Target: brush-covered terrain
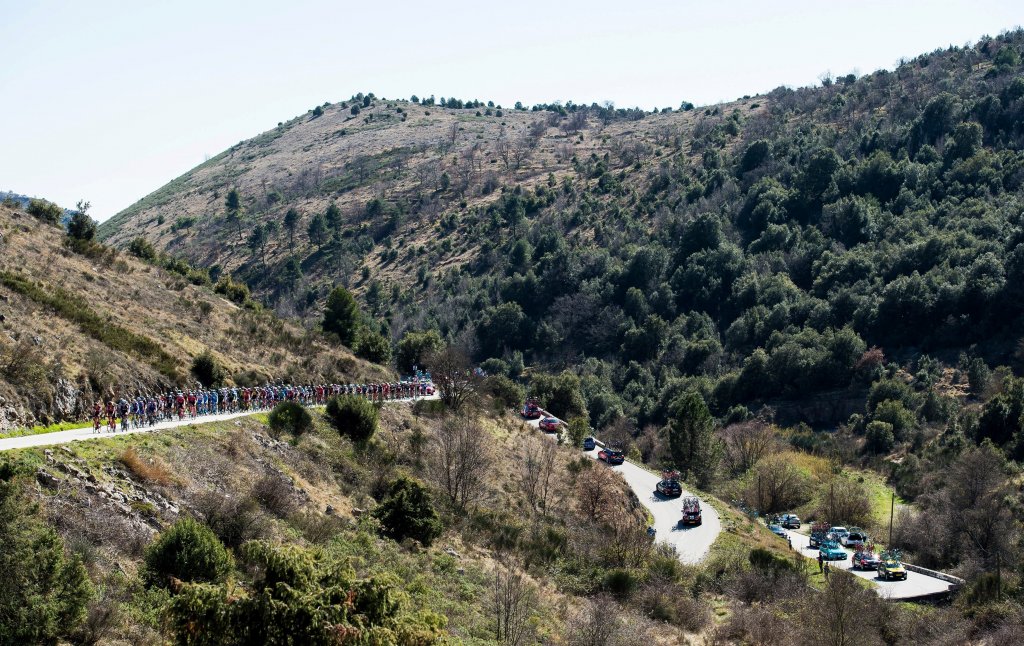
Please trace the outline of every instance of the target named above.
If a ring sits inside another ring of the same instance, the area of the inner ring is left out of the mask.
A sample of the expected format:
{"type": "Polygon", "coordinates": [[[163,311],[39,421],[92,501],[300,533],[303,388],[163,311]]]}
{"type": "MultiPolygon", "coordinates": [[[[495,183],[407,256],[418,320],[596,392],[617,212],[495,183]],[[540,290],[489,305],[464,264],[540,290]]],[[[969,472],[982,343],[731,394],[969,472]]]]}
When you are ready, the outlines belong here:
{"type": "Polygon", "coordinates": [[[355,358],[346,350],[290,322],[286,322],[249,300],[244,286],[223,282],[220,294],[209,283],[197,284],[186,265],[145,261],[89,240],[74,239],[43,213],[31,214],[20,205],[9,201],[0,207],[0,434],[21,427],[80,420],[96,399],[162,391],[168,387],[198,383],[192,370],[196,357],[210,356],[219,381],[228,380],[241,384],[265,383],[269,379],[285,379],[293,382],[359,380],[386,374],[386,370],[355,358]]]}

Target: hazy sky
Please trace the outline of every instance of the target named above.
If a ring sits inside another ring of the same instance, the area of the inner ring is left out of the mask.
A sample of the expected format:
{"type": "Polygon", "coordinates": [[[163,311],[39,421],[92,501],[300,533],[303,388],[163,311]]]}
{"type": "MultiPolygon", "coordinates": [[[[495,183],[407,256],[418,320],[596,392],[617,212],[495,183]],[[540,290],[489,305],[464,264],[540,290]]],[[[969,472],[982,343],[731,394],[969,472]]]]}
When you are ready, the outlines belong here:
{"type": "Polygon", "coordinates": [[[362,90],[389,98],[436,95],[491,100],[504,105],[570,100],[587,103],[610,100],[619,106],[674,107],[686,100],[702,105],[784,86],[813,85],[822,72],[863,74],[950,44],[960,45],[1024,24],[1022,0],[866,0],[831,2],[744,0],[628,0],[404,1],[315,2],[310,0],[223,2],[215,0],[68,1],[0,0],[3,34],[0,38],[0,189],[47,198],[71,208],[80,198],[92,201],[94,218],[105,219],[212,155],[326,101],[341,101],[362,90]]]}

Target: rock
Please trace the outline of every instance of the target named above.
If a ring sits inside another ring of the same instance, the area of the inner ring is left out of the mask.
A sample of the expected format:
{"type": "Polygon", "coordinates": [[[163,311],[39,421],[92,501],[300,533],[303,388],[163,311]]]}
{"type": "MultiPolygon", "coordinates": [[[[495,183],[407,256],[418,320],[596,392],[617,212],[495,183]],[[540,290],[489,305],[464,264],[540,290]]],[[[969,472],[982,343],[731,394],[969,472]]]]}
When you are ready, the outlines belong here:
{"type": "Polygon", "coordinates": [[[40,336],[34,335],[31,338],[31,342],[36,346],[41,346],[43,342],[43,340],[40,336]]]}
{"type": "Polygon", "coordinates": [[[99,493],[99,489],[95,485],[88,483],[84,484],[84,489],[87,493],[94,494],[94,495],[99,493]]]}
{"type": "Polygon", "coordinates": [[[61,480],[41,467],[37,469],[36,476],[37,481],[43,486],[54,490],[60,483],[61,480]]]}
{"type": "Polygon", "coordinates": [[[66,446],[62,446],[61,445],[60,450],[71,456],[74,456],[75,454],[71,449],[66,446]]]}
{"type": "Polygon", "coordinates": [[[461,558],[461,557],[458,552],[451,547],[446,547],[443,551],[450,556],[457,559],[461,558]]]}
{"type": "Polygon", "coordinates": [[[360,508],[353,508],[352,511],[352,515],[356,518],[360,518],[365,512],[365,510],[360,508]]]}
{"type": "Polygon", "coordinates": [[[80,390],[70,381],[63,378],[58,378],[54,386],[53,403],[54,410],[61,419],[72,419],[80,412],[79,409],[80,390]]]}
{"type": "Polygon", "coordinates": [[[325,509],[325,514],[328,515],[333,515],[335,514],[335,510],[332,505],[328,504],[325,509]]]}
{"type": "Polygon", "coordinates": [[[0,323],[5,322],[6,320],[6,316],[2,314],[0,314],[0,323]]]}

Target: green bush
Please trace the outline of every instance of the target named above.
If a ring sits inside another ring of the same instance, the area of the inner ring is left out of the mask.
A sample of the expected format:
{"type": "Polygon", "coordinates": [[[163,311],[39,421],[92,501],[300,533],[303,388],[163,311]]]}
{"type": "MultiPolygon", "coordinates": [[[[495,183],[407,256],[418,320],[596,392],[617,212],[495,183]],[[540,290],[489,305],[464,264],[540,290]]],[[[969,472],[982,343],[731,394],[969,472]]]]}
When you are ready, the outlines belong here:
{"type": "Polygon", "coordinates": [[[268,416],[268,424],[275,433],[287,432],[297,437],[309,430],[312,426],[312,417],[305,407],[295,402],[281,402],[275,406],[268,416]]]}
{"type": "Polygon", "coordinates": [[[168,587],[172,578],[185,582],[198,582],[219,583],[226,580],[234,565],[231,555],[209,527],[191,518],[182,518],[147,547],[144,557],[143,579],[149,586],[168,587]]]}
{"type": "Polygon", "coordinates": [[[239,305],[244,305],[250,300],[250,291],[247,285],[243,283],[234,281],[229,275],[224,275],[218,281],[214,289],[215,292],[223,295],[233,302],[239,305]]]}
{"type": "Polygon", "coordinates": [[[340,433],[356,442],[362,442],[370,439],[377,430],[378,420],[378,410],[372,403],[360,397],[350,396],[338,396],[327,401],[326,413],[331,423],[340,433]]]}
{"type": "Polygon", "coordinates": [[[25,211],[44,222],[55,225],[60,223],[64,214],[64,210],[57,205],[42,199],[31,199],[25,211]]]}
{"type": "Polygon", "coordinates": [[[623,568],[613,568],[607,572],[604,578],[604,588],[613,595],[621,599],[628,598],[633,592],[639,583],[635,574],[628,570],[623,568]]]}
{"type": "Polygon", "coordinates": [[[892,424],[881,421],[872,421],[867,425],[865,433],[866,438],[865,449],[868,453],[882,454],[890,452],[895,447],[895,437],[892,424]]]}
{"type": "Polygon", "coordinates": [[[223,383],[225,376],[225,371],[221,364],[209,350],[206,350],[194,358],[191,367],[191,374],[206,388],[218,387],[223,383]]]}
{"type": "Polygon", "coordinates": [[[408,538],[415,539],[425,545],[430,545],[434,538],[440,535],[442,530],[441,522],[432,504],[431,496],[425,487],[415,480],[403,476],[392,482],[385,497],[381,503],[373,512],[373,516],[380,522],[382,533],[398,542],[408,538]]]}
{"type": "Polygon", "coordinates": [[[136,237],[129,243],[128,250],[130,253],[143,260],[148,261],[154,261],[157,257],[157,252],[150,242],[144,238],[140,237],[136,237]]]}
{"type": "Polygon", "coordinates": [[[390,361],[392,352],[390,340],[368,328],[362,328],[358,334],[355,351],[359,357],[381,365],[387,365],[390,361]]]}
{"type": "Polygon", "coordinates": [[[503,374],[497,374],[486,377],[485,386],[494,398],[506,407],[516,408],[522,404],[525,398],[525,391],[522,386],[503,374]]]}
{"type": "Polygon", "coordinates": [[[84,619],[86,606],[92,591],[87,573],[79,558],[67,555],[62,539],[29,509],[21,495],[20,487],[11,477],[10,469],[0,465],[0,568],[4,583],[0,587],[0,644],[50,644],[63,643],[84,619]]]}

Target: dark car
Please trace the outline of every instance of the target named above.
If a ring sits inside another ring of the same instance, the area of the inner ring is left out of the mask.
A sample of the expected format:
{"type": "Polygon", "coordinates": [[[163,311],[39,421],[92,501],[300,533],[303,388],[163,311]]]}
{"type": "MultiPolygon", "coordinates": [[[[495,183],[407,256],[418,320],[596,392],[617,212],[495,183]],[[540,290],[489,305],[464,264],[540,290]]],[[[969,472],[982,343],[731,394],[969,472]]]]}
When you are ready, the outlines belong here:
{"type": "Polygon", "coordinates": [[[891,559],[885,559],[877,567],[878,578],[885,580],[907,580],[907,571],[899,560],[891,559]]]}
{"type": "Polygon", "coordinates": [[[539,427],[542,431],[549,432],[556,432],[559,428],[560,422],[557,418],[549,417],[544,417],[539,423],[539,427]]]}
{"type": "Polygon", "coordinates": [[[586,437],[583,441],[582,446],[583,450],[589,451],[594,449],[596,447],[596,443],[595,438],[591,437],[586,437]]]}
{"type": "Polygon", "coordinates": [[[621,450],[610,448],[605,448],[598,452],[598,458],[606,462],[611,465],[621,465],[624,461],[624,455],[621,450]]]}
{"type": "Polygon", "coordinates": [[[535,400],[528,400],[524,405],[522,413],[523,417],[530,419],[537,419],[542,416],[542,412],[538,404],[535,400]]]}
{"type": "Polygon", "coordinates": [[[785,514],[780,518],[780,523],[783,528],[792,529],[799,529],[802,524],[800,518],[794,514],[785,514]]]}
{"type": "Polygon", "coordinates": [[[873,552],[867,551],[858,551],[852,556],[852,569],[871,570],[875,570],[881,565],[882,561],[879,555],[873,552]]]}
{"type": "Polygon", "coordinates": [[[788,538],[788,534],[782,526],[775,524],[771,524],[767,527],[772,533],[782,538],[788,538]]]}
{"type": "Polygon", "coordinates": [[[674,479],[663,479],[657,483],[656,488],[657,493],[667,497],[678,497],[682,495],[682,488],[678,481],[674,479]]]}

